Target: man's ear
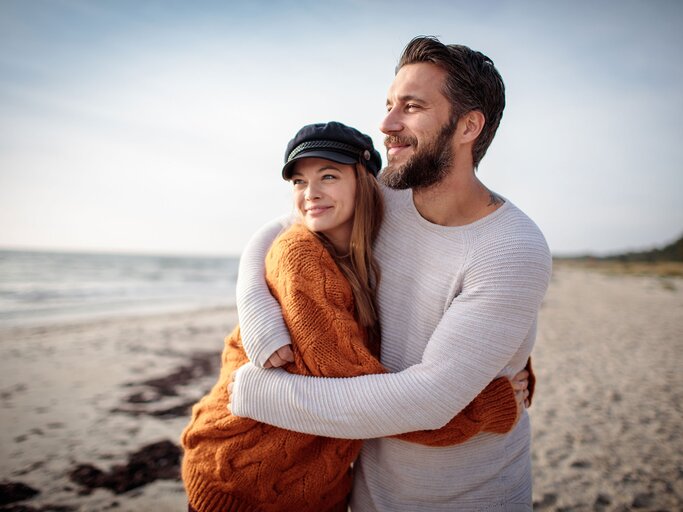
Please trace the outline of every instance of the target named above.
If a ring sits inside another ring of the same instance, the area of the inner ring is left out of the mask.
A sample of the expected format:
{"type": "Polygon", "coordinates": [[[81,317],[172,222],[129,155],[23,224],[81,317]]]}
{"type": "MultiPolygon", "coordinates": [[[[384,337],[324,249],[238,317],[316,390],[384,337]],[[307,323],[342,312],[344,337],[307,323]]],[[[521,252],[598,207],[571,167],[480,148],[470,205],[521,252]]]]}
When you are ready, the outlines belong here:
{"type": "Polygon", "coordinates": [[[459,125],[458,130],[460,133],[460,142],[466,144],[475,141],[482,131],[485,124],[485,118],[482,112],[475,110],[473,110],[461,116],[460,120],[458,122],[459,125]]]}

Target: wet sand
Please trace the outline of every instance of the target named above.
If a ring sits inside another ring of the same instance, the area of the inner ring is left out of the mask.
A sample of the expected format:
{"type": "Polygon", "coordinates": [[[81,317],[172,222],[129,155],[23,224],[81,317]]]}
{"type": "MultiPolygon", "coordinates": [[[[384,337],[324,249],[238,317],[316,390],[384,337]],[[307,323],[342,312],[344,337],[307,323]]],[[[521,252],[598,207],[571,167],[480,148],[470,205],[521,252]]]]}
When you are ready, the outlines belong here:
{"type": "MultiPolygon", "coordinates": [[[[189,406],[208,390],[216,378],[223,339],[237,320],[234,310],[215,309],[178,314],[141,316],[29,328],[0,328],[0,482],[0,510],[164,511],[185,510],[185,497],[178,476],[178,439],[189,413],[189,406]],[[25,498],[8,505],[9,495],[25,498]]],[[[683,488],[683,280],[609,275],[558,265],[542,310],[534,359],[538,379],[537,394],[530,412],[533,429],[534,497],[536,510],[683,510],[683,488]]]]}

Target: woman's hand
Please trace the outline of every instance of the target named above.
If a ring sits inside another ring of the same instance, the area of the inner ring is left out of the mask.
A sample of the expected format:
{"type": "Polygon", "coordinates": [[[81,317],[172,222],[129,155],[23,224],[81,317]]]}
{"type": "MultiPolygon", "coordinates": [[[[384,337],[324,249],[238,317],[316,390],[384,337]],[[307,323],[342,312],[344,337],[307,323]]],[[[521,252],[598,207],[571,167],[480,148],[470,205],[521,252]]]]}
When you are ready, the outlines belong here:
{"type": "Polygon", "coordinates": [[[283,346],[273,353],[268,360],[264,365],[264,368],[275,368],[283,366],[288,363],[294,362],[294,358],[293,353],[291,348],[291,344],[283,346]]]}

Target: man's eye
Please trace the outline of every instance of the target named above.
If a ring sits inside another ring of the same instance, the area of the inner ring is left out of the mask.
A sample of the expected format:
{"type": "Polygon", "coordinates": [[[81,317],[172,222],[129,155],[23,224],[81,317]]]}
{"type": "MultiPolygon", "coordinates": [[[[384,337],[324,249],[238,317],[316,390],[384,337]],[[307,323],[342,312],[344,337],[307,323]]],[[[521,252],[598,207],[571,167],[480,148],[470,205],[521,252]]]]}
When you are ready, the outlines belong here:
{"type": "Polygon", "coordinates": [[[407,110],[416,110],[420,108],[419,105],[413,104],[409,104],[406,106],[407,110]]]}

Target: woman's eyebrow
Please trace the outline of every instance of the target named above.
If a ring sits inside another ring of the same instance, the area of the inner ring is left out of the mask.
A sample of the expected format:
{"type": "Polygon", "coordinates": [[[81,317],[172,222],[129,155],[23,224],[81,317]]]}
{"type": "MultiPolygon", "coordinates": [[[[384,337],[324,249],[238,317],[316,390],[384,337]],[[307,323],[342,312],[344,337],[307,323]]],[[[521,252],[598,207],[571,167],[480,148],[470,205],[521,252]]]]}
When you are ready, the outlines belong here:
{"type": "Polygon", "coordinates": [[[333,165],[326,165],[318,169],[318,173],[319,172],[331,169],[331,170],[335,170],[340,171],[338,170],[340,169],[333,165]]]}

